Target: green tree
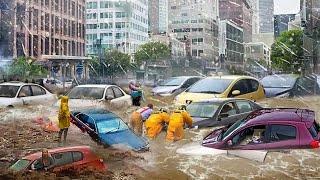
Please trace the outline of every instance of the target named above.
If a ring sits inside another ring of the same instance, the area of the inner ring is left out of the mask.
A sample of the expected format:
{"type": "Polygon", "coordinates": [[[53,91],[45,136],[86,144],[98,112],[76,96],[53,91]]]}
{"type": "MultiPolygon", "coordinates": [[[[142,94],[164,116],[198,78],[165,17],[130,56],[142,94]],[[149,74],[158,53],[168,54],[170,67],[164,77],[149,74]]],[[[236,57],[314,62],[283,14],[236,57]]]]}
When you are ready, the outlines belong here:
{"type": "Polygon", "coordinates": [[[30,78],[44,76],[44,75],[48,74],[48,72],[44,67],[40,65],[35,63],[36,61],[32,60],[34,59],[23,57],[17,57],[19,58],[15,59],[11,65],[9,65],[8,71],[8,75],[11,76],[17,76],[21,78],[30,78]]]}
{"type": "Polygon", "coordinates": [[[271,49],[271,55],[272,67],[287,72],[291,72],[298,73],[303,67],[303,32],[300,30],[292,30],[284,32],[276,39],[276,40],[271,49]]]}
{"type": "Polygon", "coordinates": [[[170,55],[170,49],[166,44],[159,42],[149,42],[140,46],[135,54],[134,59],[135,57],[135,63],[136,61],[137,65],[141,65],[144,61],[148,62],[149,61],[158,61],[156,60],[161,59],[168,58],[170,55]]]}
{"type": "Polygon", "coordinates": [[[131,58],[130,55],[121,52],[116,50],[106,50],[105,57],[105,63],[103,68],[106,68],[106,74],[113,78],[115,74],[116,75],[122,75],[128,73],[126,72],[132,68],[131,61],[130,62],[131,58]],[[105,67],[107,66],[108,68],[105,67]]]}

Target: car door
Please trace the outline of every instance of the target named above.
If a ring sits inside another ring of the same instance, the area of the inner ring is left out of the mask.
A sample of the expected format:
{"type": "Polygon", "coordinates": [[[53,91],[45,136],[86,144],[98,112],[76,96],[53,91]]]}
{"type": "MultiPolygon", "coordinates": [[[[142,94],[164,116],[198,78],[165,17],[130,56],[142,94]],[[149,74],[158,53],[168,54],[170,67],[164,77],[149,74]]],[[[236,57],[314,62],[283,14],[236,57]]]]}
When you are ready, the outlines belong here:
{"type": "Polygon", "coordinates": [[[52,170],[54,172],[60,172],[66,170],[70,168],[74,168],[72,152],[70,151],[66,152],[61,152],[52,154],[52,156],[54,160],[54,166],[52,170]]]}
{"type": "Polygon", "coordinates": [[[113,105],[115,101],[114,102],[115,97],[114,92],[112,88],[113,87],[108,87],[106,90],[105,97],[106,101],[112,105],[113,105]]]}
{"type": "Polygon", "coordinates": [[[267,131],[266,126],[267,125],[261,124],[256,124],[258,125],[254,125],[246,127],[237,133],[236,133],[229,138],[228,138],[226,143],[227,149],[250,150],[262,150],[266,149],[266,145],[267,141],[265,136],[267,131]]]}
{"type": "Polygon", "coordinates": [[[34,104],[48,103],[49,102],[53,100],[51,96],[48,96],[48,95],[45,90],[41,87],[36,85],[31,85],[32,95],[31,103],[34,104]]]}
{"type": "Polygon", "coordinates": [[[268,143],[266,145],[268,149],[281,149],[298,148],[299,146],[299,136],[296,125],[290,124],[269,124],[268,130],[266,135],[268,143]]]}
{"type": "Polygon", "coordinates": [[[22,100],[24,106],[25,105],[32,105],[32,98],[33,100],[31,88],[29,85],[25,85],[23,86],[22,86],[18,94],[18,98],[22,100]]]}
{"type": "Polygon", "coordinates": [[[258,91],[259,89],[259,82],[255,80],[249,79],[242,79],[238,81],[234,84],[234,85],[229,93],[228,97],[244,98],[247,99],[254,100],[261,99],[258,91]],[[239,90],[240,92],[241,93],[237,95],[233,95],[232,92],[236,90],[239,90]]]}
{"type": "Polygon", "coordinates": [[[125,96],[125,93],[119,88],[115,86],[113,86],[112,89],[114,93],[115,97],[115,98],[116,99],[112,100],[114,104],[115,103],[116,105],[123,106],[128,106],[130,101],[131,101],[131,100],[130,96],[125,96]]]}
{"type": "Polygon", "coordinates": [[[238,116],[239,112],[235,103],[236,102],[228,102],[223,105],[217,117],[217,123],[218,125],[227,126],[232,124],[238,120],[238,116]]]}

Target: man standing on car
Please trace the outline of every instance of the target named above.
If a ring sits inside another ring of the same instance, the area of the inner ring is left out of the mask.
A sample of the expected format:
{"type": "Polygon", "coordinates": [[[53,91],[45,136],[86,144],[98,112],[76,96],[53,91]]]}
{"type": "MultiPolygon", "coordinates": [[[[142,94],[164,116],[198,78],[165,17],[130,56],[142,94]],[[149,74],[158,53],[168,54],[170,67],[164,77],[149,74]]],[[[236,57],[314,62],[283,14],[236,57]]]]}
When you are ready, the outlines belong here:
{"type": "Polygon", "coordinates": [[[70,125],[70,114],[68,102],[68,97],[66,96],[62,96],[61,99],[60,107],[58,116],[59,124],[59,130],[60,128],[58,139],[59,137],[59,143],[61,143],[62,134],[64,134],[64,144],[66,143],[66,139],[68,131],[68,129],[70,125]]]}
{"type": "Polygon", "coordinates": [[[190,128],[192,125],[192,119],[188,112],[186,110],[186,106],[183,105],[172,113],[170,117],[169,124],[168,126],[166,139],[170,141],[177,141],[182,139],[184,135],[183,129],[185,124],[187,124],[190,128]]]}
{"type": "Polygon", "coordinates": [[[147,120],[151,114],[153,110],[153,104],[148,104],[147,107],[144,107],[137,110],[132,113],[130,120],[130,125],[134,132],[138,135],[142,135],[143,129],[143,122],[147,120]]]}

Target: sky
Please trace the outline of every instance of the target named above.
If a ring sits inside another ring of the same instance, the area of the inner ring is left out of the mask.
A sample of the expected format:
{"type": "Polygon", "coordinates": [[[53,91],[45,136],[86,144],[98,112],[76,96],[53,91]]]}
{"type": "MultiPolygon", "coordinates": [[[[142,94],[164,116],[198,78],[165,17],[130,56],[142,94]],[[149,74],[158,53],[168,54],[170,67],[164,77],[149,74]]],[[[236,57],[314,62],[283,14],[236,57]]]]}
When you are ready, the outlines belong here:
{"type": "Polygon", "coordinates": [[[274,0],[274,14],[297,14],[300,10],[300,0],[274,0]]]}

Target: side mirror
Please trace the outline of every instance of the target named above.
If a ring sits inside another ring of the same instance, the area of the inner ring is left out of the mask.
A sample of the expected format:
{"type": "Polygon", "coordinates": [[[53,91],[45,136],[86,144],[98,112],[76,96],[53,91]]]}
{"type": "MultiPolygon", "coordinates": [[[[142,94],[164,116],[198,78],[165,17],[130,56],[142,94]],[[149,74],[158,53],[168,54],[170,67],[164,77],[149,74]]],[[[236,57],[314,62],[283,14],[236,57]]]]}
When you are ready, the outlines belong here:
{"type": "Polygon", "coordinates": [[[218,120],[219,121],[220,121],[224,118],[226,118],[230,115],[226,113],[223,113],[219,115],[218,120]]]}
{"type": "Polygon", "coordinates": [[[228,140],[227,143],[228,146],[232,146],[233,145],[232,140],[228,140]]]}
{"type": "Polygon", "coordinates": [[[233,92],[232,90],[232,95],[235,96],[241,95],[239,94],[242,93],[238,90],[234,90],[233,92]]]}
{"type": "Polygon", "coordinates": [[[106,100],[111,100],[115,98],[111,95],[107,95],[106,100]]]}

